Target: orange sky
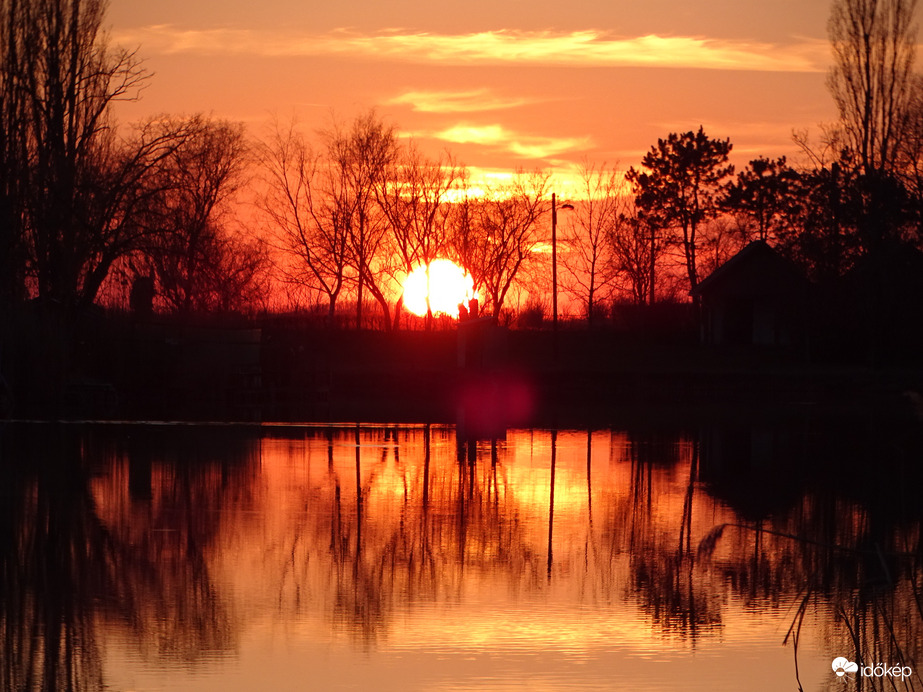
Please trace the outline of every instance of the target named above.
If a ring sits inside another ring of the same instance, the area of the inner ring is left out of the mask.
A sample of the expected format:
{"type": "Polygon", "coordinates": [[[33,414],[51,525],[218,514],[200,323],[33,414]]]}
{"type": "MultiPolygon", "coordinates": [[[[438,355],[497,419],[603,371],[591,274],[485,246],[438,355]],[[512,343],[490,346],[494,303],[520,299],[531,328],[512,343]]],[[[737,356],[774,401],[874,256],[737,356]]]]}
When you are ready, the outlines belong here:
{"type": "Polygon", "coordinates": [[[122,106],[121,118],[128,120],[159,112],[189,113],[202,111],[246,122],[258,134],[274,112],[287,119],[294,111],[309,128],[327,125],[332,112],[347,118],[371,106],[433,153],[446,146],[469,166],[489,172],[546,167],[563,173],[584,158],[637,166],[644,152],[661,136],[704,126],[710,137],[731,138],[738,165],[758,155],[797,155],[790,133],[836,117],[824,84],[830,53],[826,38],[827,0],[720,0],[696,3],[667,0],[543,3],[520,0],[475,0],[462,4],[425,1],[306,3],[283,0],[196,0],[139,4],[131,0],[112,0],[109,11],[112,39],[125,46],[138,46],[155,76],[140,102],[122,106]]]}

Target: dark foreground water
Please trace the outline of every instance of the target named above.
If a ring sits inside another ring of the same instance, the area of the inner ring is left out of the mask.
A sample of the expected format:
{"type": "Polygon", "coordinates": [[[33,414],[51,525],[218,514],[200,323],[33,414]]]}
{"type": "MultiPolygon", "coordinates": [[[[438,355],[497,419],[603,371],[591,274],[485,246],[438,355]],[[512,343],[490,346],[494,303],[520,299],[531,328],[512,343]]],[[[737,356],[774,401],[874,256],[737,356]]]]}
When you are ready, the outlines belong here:
{"type": "Polygon", "coordinates": [[[923,576],[920,423],[857,418],[831,422],[802,417],[779,423],[580,430],[509,430],[503,440],[460,442],[453,426],[193,427],[141,425],[8,425],[0,431],[0,678],[4,690],[555,690],[923,690],[923,576]],[[831,665],[841,655],[859,667],[840,678],[831,665]]]}

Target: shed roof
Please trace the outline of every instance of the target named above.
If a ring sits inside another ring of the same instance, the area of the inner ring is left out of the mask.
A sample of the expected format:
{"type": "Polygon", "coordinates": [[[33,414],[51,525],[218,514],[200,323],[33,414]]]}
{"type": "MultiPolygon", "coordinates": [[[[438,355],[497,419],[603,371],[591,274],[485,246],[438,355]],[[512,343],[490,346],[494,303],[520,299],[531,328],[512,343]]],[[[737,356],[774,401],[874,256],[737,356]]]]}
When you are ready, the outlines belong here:
{"type": "Polygon", "coordinates": [[[790,295],[802,293],[808,289],[810,283],[799,267],[782,256],[765,242],[760,240],[751,242],[700,282],[694,292],[706,298],[713,296],[732,292],[737,295],[790,295]]]}

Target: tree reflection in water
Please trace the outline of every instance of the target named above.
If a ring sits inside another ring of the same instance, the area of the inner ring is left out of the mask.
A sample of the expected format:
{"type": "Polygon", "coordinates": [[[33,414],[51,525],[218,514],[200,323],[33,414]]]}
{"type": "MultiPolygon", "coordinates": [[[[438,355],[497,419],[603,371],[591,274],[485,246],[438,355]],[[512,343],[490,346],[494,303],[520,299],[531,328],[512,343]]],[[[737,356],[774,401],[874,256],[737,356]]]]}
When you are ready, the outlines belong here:
{"type": "MultiPolygon", "coordinates": [[[[232,429],[165,434],[152,429],[8,429],[3,440],[2,571],[2,684],[5,689],[97,689],[104,684],[105,643],[120,632],[147,661],[197,663],[236,651],[241,634],[258,622],[323,622],[326,631],[368,651],[386,647],[413,614],[481,602],[589,609],[602,617],[646,621],[646,629],[683,650],[724,637],[730,621],[779,615],[793,624],[788,638],[796,664],[806,636],[817,648],[861,662],[917,666],[923,641],[923,510],[912,494],[919,485],[920,435],[886,428],[799,423],[686,430],[509,431],[503,439],[457,441],[450,426],[353,426],[263,430],[262,436],[232,429]],[[856,478],[866,471],[864,483],[831,483],[829,479],[856,478]]],[[[888,679],[858,679],[861,689],[891,689],[888,679]]],[[[920,689],[917,676],[897,688],[920,689]]]]}
{"type": "Polygon", "coordinates": [[[4,690],[98,690],[104,686],[99,630],[108,623],[126,632],[146,657],[170,661],[189,661],[231,649],[234,629],[209,573],[207,551],[221,524],[216,504],[229,487],[243,489],[249,441],[224,434],[209,447],[202,435],[164,437],[139,428],[121,441],[104,433],[50,425],[4,430],[0,463],[0,595],[0,630],[2,637],[0,684],[4,690]]]}
{"type": "MultiPolygon", "coordinates": [[[[499,463],[469,463],[466,453],[460,461],[452,461],[452,434],[449,429],[426,426],[420,429],[367,428],[349,435],[340,429],[335,436],[328,430],[303,442],[308,447],[323,437],[326,459],[337,457],[340,463],[328,463],[323,483],[299,476],[297,506],[307,508],[281,537],[264,550],[264,573],[280,575],[277,585],[277,603],[287,612],[313,609],[319,601],[325,604],[335,626],[344,626],[369,648],[387,634],[392,614],[437,601],[457,601],[463,597],[465,579],[479,574],[505,573],[512,582],[535,583],[539,578],[541,556],[524,542],[516,515],[507,513],[509,488],[499,463]],[[347,467],[342,449],[349,446],[353,462],[347,467]],[[432,448],[433,435],[437,438],[436,460],[432,448]],[[327,506],[329,511],[312,511],[327,506]],[[314,600],[302,597],[310,592],[314,600]]],[[[478,457],[498,458],[503,443],[495,440],[478,448],[478,457]]]]}
{"type": "Polygon", "coordinates": [[[798,644],[806,616],[820,620],[823,637],[830,651],[865,665],[911,666],[914,676],[902,681],[887,677],[857,677],[857,689],[921,689],[919,663],[923,663],[923,603],[920,588],[923,571],[923,504],[917,499],[923,470],[923,431],[917,426],[904,426],[874,418],[849,425],[766,428],[710,430],[704,448],[713,452],[712,467],[704,473],[708,490],[728,502],[738,513],[737,523],[717,525],[700,543],[698,560],[749,604],[778,603],[791,594],[799,594],[787,641],[794,643],[796,672],[798,644]],[[727,468],[726,449],[734,449],[735,468],[727,468]],[[751,452],[742,455],[739,444],[742,436],[751,452]],[[762,485],[763,492],[752,493],[762,485]]]}
{"type": "MultiPolygon", "coordinates": [[[[873,541],[871,509],[801,475],[790,475],[781,493],[767,482],[768,497],[721,498],[720,483],[714,483],[714,458],[699,459],[711,451],[696,434],[596,432],[600,445],[609,445],[609,467],[593,468],[593,431],[583,433],[584,470],[581,506],[575,514],[572,487],[563,518],[554,494],[562,489],[555,477],[556,431],[519,433],[512,439],[465,444],[450,462],[447,443],[434,451],[432,435],[448,443],[449,430],[426,428],[395,430],[369,428],[353,444],[357,470],[363,462],[363,443],[376,450],[370,469],[361,472],[361,491],[352,510],[343,511],[338,470],[331,464],[335,499],[330,531],[337,539],[327,567],[333,587],[334,625],[343,625],[370,648],[387,636],[392,616],[428,603],[463,599],[467,582],[501,577],[509,594],[546,592],[554,579],[576,585],[575,599],[600,608],[616,607],[620,599],[639,606],[662,633],[693,645],[701,637],[720,633],[730,599],[758,616],[760,611],[792,612],[797,624],[806,611],[820,622],[831,651],[848,652],[859,660],[914,664],[921,635],[917,587],[920,577],[919,517],[883,518],[873,541]],[[522,475],[520,465],[527,459],[544,471],[522,475]]],[[[329,529],[303,526],[289,540],[304,550],[282,549],[305,563],[324,554],[319,538],[329,529]]],[[[297,592],[322,593],[304,571],[297,592]]],[[[804,458],[789,458],[779,474],[805,463],[804,458]]],[[[569,450],[575,451],[578,433],[567,433],[569,450]]],[[[759,487],[761,469],[744,481],[759,487]]],[[[329,446],[344,438],[324,433],[329,446]]]]}

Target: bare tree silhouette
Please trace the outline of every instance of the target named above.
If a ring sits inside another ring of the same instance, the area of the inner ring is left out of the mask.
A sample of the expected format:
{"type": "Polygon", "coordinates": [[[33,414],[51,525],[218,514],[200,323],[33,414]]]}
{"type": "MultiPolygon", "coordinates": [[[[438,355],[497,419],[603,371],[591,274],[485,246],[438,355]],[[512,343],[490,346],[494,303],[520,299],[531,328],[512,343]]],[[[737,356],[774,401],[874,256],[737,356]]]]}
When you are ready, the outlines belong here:
{"type": "Polygon", "coordinates": [[[380,307],[385,329],[391,329],[391,313],[384,283],[386,272],[381,254],[387,231],[387,221],[377,205],[376,194],[390,165],[394,162],[397,152],[395,129],[388,125],[372,110],[357,117],[347,126],[337,123],[323,133],[326,149],[327,159],[338,195],[342,195],[340,203],[348,233],[350,260],[356,272],[357,297],[356,326],[361,329],[364,291],[368,291],[380,307]]]}
{"type": "Polygon", "coordinates": [[[667,246],[665,239],[657,234],[661,231],[658,223],[648,215],[639,215],[632,204],[630,210],[620,216],[620,220],[611,238],[614,256],[620,275],[619,288],[621,293],[628,295],[629,301],[637,305],[652,305],[657,301],[658,269],[667,246]]]}
{"type": "MultiPolygon", "coordinates": [[[[428,160],[412,142],[401,148],[395,160],[386,170],[376,191],[377,200],[389,223],[390,233],[385,249],[393,253],[396,273],[408,275],[418,266],[429,266],[431,262],[446,255],[447,251],[452,192],[456,190],[463,175],[463,170],[450,154],[437,160],[428,160]]],[[[403,299],[402,295],[396,302],[393,326],[398,327],[403,299]]],[[[432,316],[429,309],[428,325],[432,316]]]]}
{"type": "Polygon", "coordinates": [[[563,224],[565,252],[560,255],[564,271],[562,285],[582,306],[588,325],[592,326],[601,305],[609,301],[617,290],[621,267],[618,258],[618,241],[623,233],[622,225],[625,221],[625,208],[627,204],[627,189],[617,169],[584,161],[581,171],[580,188],[580,201],[575,203],[573,212],[569,216],[569,223],[563,224]]]}
{"type": "Polygon", "coordinates": [[[898,157],[898,175],[908,193],[914,201],[918,210],[923,208],[923,77],[918,75],[913,80],[913,86],[908,109],[907,124],[901,140],[901,145],[898,157]]]}
{"type": "Polygon", "coordinates": [[[2,41],[2,95],[6,162],[19,180],[3,184],[7,211],[16,216],[12,233],[22,234],[21,244],[10,238],[14,250],[25,248],[27,264],[24,274],[30,292],[73,308],[92,303],[114,263],[136,249],[145,232],[137,217],[150,190],[144,183],[161,162],[185,139],[186,132],[170,127],[169,121],[154,118],[122,136],[116,129],[111,110],[116,101],[136,98],[149,76],[134,52],[108,47],[102,28],[105,3],[100,0],[28,0],[3,4],[2,41]]]}
{"type": "Polygon", "coordinates": [[[459,204],[453,229],[452,248],[454,258],[471,272],[476,287],[484,290],[492,315],[498,318],[510,291],[521,273],[536,261],[536,252],[543,240],[539,230],[541,221],[547,210],[549,175],[539,172],[528,174],[520,172],[510,185],[488,189],[482,197],[470,197],[459,204]]]}
{"type": "Polygon", "coordinates": [[[828,78],[828,84],[840,114],[840,123],[845,132],[848,145],[858,158],[858,163],[865,175],[889,174],[894,171],[906,125],[912,94],[912,85],[917,29],[913,23],[916,0],[835,0],[832,7],[828,30],[834,54],[834,65],[828,78]]]}
{"type": "Polygon", "coordinates": [[[186,129],[190,134],[183,143],[167,157],[157,172],[159,192],[149,205],[146,223],[152,227],[137,270],[143,274],[146,270],[156,277],[160,296],[169,308],[179,312],[214,310],[244,310],[259,305],[265,288],[262,283],[268,266],[268,257],[260,241],[232,231],[229,204],[243,184],[247,153],[242,125],[195,116],[175,125],[177,130],[186,129]]]}
{"type": "Polygon", "coordinates": [[[343,180],[333,175],[332,168],[321,161],[292,123],[284,132],[277,124],[270,138],[260,149],[263,167],[266,172],[266,191],[260,202],[260,206],[269,219],[280,249],[290,258],[290,262],[282,261],[281,268],[286,280],[319,292],[327,298],[328,318],[332,323],[338,303],[346,284],[350,265],[349,236],[350,203],[343,180]]]}

